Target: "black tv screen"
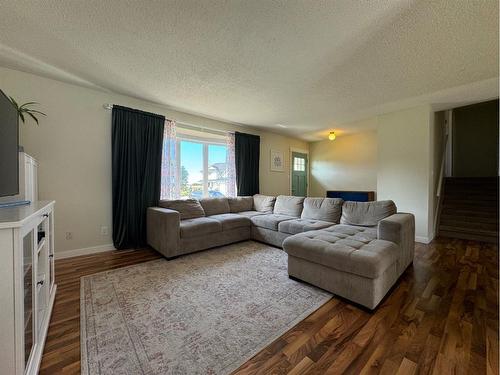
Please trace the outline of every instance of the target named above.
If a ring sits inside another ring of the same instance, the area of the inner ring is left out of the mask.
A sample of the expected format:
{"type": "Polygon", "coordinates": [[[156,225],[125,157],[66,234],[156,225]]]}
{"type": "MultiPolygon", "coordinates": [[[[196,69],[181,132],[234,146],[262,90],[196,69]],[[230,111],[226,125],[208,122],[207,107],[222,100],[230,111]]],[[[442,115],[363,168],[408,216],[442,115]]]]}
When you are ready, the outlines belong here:
{"type": "Polygon", "coordinates": [[[19,156],[18,151],[18,114],[16,109],[7,96],[0,89],[0,196],[11,196],[19,193],[19,167],[18,160],[19,156]]]}

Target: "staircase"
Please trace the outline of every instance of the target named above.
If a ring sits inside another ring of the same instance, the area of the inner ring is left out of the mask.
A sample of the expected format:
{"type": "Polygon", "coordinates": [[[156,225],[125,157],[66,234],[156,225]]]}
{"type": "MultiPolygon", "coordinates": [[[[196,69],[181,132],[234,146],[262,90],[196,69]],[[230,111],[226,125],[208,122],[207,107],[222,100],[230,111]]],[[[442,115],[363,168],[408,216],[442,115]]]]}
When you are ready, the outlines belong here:
{"type": "Polygon", "coordinates": [[[498,239],[498,178],[461,178],[452,177],[445,178],[439,225],[439,236],[496,243],[498,239]]]}

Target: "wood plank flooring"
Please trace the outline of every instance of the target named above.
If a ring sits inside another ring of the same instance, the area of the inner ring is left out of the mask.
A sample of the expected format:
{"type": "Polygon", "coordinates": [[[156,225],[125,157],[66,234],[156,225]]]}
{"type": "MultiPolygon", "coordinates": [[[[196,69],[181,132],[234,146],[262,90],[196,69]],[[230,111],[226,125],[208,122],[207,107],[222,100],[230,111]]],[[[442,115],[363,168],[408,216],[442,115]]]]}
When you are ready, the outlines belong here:
{"type": "MultiPolygon", "coordinates": [[[[498,295],[498,245],[471,241],[440,238],[427,245],[417,244],[414,265],[407,270],[396,287],[374,313],[369,312],[340,299],[334,298],[240,367],[234,374],[476,374],[499,374],[498,295]]],[[[80,276],[160,258],[157,253],[149,249],[134,251],[111,252],[56,261],[57,295],[41,367],[40,374],[80,374],[80,319],[79,314],[80,276]]]]}

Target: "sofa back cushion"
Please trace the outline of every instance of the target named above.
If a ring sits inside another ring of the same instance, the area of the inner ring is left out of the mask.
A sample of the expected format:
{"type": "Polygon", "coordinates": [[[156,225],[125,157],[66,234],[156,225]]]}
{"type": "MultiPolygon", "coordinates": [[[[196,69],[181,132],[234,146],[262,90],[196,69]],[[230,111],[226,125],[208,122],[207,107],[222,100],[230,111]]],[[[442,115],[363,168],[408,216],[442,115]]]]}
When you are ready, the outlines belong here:
{"type": "Polygon", "coordinates": [[[259,194],[257,194],[253,196],[253,207],[255,211],[263,212],[268,213],[272,213],[273,211],[274,206],[276,198],[272,196],[268,196],[259,194]]]}
{"type": "Polygon", "coordinates": [[[252,211],[253,209],[253,197],[251,196],[245,196],[243,197],[232,197],[228,198],[229,205],[231,214],[232,213],[243,212],[248,211],[252,211]]]}
{"type": "Polygon", "coordinates": [[[281,195],[276,198],[276,202],[274,206],[274,214],[278,214],[291,216],[296,217],[300,217],[302,212],[303,208],[304,197],[288,196],[281,195]]]}
{"type": "Polygon", "coordinates": [[[395,203],[391,200],[387,200],[383,201],[361,202],[345,201],[342,208],[341,224],[357,225],[362,226],[374,226],[378,225],[378,222],[383,219],[396,213],[397,209],[395,203]]]}
{"type": "Polygon", "coordinates": [[[205,212],[206,216],[229,213],[230,209],[229,205],[228,198],[203,198],[199,200],[199,201],[205,212]]]}
{"type": "Polygon", "coordinates": [[[181,199],[177,200],[161,200],[158,205],[163,208],[171,209],[180,212],[180,220],[202,217],[206,216],[205,215],[204,209],[196,199],[181,199]]]}
{"type": "Polygon", "coordinates": [[[343,200],[339,198],[305,198],[303,205],[303,210],[301,216],[302,219],[306,219],[319,220],[330,222],[338,224],[340,220],[342,209],[343,200]]]}

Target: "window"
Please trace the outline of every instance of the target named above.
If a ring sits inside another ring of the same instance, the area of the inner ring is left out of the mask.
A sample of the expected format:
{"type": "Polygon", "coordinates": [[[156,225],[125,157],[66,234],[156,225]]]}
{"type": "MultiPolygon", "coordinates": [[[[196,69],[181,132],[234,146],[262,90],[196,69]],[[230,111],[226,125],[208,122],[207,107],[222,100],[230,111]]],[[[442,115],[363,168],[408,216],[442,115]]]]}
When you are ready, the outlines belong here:
{"type": "Polygon", "coordinates": [[[189,141],[180,141],[178,149],[180,154],[180,169],[179,173],[180,183],[180,193],[181,197],[187,197],[202,198],[204,190],[203,181],[203,144],[189,141]]]}
{"type": "Polygon", "coordinates": [[[208,144],[208,175],[207,179],[208,189],[208,195],[215,197],[227,194],[226,189],[227,178],[226,165],[226,161],[227,147],[224,145],[218,145],[208,144]]]}
{"type": "Polygon", "coordinates": [[[223,197],[227,194],[227,170],[226,166],[227,146],[223,143],[216,143],[216,141],[208,141],[195,139],[182,138],[178,139],[179,161],[180,194],[181,198],[223,197]]]}
{"type": "Polygon", "coordinates": [[[293,164],[293,170],[296,171],[305,171],[306,166],[305,165],[305,160],[304,158],[294,157],[293,164]]]}

